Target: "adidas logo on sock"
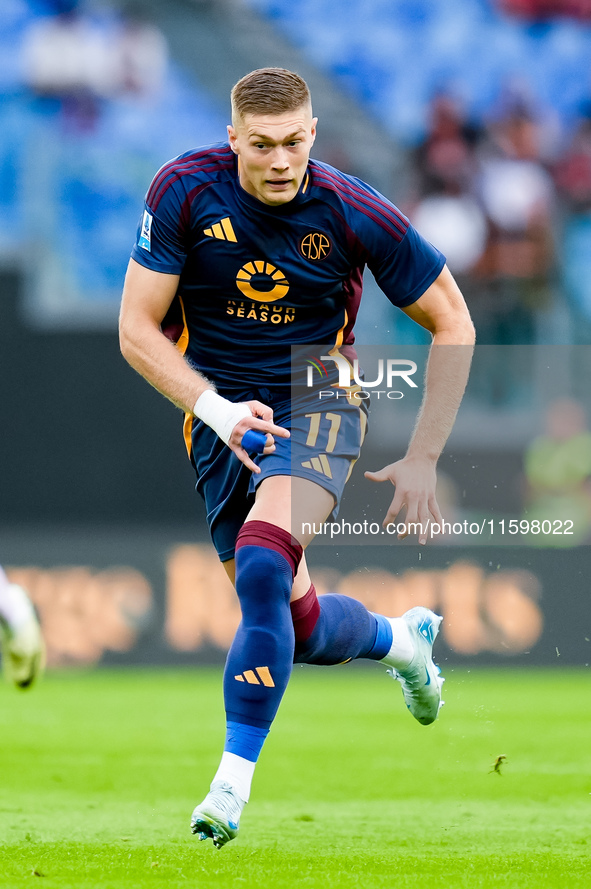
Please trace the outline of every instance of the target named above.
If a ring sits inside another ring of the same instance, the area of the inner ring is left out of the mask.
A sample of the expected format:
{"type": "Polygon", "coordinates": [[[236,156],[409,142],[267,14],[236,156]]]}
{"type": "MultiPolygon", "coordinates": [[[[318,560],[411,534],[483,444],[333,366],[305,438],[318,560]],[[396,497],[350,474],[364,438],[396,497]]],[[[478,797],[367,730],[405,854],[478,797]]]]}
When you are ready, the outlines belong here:
{"type": "Polygon", "coordinates": [[[267,687],[276,687],[268,667],[264,666],[255,668],[256,672],[252,670],[246,670],[243,674],[239,674],[234,677],[236,681],[245,682],[252,684],[262,684],[267,687]]]}

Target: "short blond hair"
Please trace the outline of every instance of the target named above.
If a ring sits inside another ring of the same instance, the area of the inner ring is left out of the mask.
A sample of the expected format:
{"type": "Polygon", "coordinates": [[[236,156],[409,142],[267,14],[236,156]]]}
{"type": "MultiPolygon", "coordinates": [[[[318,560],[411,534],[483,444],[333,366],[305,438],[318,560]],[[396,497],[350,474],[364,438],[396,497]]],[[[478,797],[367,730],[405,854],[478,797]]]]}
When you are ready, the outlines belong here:
{"type": "Polygon", "coordinates": [[[234,123],[248,114],[280,114],[298,109],[306,105],[311,106],[311,98],[309,89],[305,81],[298,74],[283,68],[270,67],[255,70],[246,75],[236,83],[231,92],[232,112],[232,119],[234,123]]]}

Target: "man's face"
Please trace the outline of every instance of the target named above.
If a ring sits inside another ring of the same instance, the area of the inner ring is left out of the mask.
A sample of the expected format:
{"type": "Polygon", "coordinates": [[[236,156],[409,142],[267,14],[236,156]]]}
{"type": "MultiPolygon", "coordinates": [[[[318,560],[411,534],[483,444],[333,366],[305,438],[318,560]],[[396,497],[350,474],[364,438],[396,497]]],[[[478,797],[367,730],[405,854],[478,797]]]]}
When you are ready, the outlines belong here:
{"type": "Polygon", "coordinates": [[[315,139],[317,118],[312,118],[311,107],[303,106],[298,109],[278,115],[262,114],[248,114],[227,128],[231,147],[239,158],[239,181],[244,190],[265,204],[276,206],[290,202],[297,194],[305,174],[311,148],[315,139]]]}

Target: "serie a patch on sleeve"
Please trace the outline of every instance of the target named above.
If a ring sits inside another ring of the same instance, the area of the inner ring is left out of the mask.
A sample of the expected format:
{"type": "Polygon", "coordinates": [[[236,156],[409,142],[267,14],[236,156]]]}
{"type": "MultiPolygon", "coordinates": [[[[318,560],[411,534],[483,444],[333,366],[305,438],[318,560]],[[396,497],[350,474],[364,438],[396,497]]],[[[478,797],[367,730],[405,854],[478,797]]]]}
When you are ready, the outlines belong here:
{"type": "Polygon", "coordinates": [[[151,214],[145,209],[143,216],[141,230],[139,240],[139,246],[151,253],[151,230],[153,218],[151,214]]]}

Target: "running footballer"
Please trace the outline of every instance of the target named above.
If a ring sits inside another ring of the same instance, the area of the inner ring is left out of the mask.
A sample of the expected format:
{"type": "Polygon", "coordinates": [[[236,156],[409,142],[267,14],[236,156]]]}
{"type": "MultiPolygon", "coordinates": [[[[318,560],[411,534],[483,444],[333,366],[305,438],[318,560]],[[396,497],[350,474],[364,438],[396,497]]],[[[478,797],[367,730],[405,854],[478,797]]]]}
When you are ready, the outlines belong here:
{"type": "Polygon", "coordinates": [[[309,433],[310,406],[305,399],[291,400],[290,347],[320,342],[345,354],[352,349],[365,265],[371,269],[386,298],[432,334],[434,344],[462,346],[451,363],[432,347],[421,411],[405,457],[367,476],[376,482],[391,481],[396,490],[385,520],[392,522],[404,507],[407,523],[442,521],[435,495],[436,463],[450,431],[467,381],[474,331],[464,300],[439,251],[423,239],[394,205],[365,183],[309,157],[317,131],[308,86],[297,74],[277,67],[252,71],[234,86],[228,141],[190,151],[163,166],[150,185],[126,278],[120,318],[120,346],[127,361],[155,387],[185,412],[185,438],[216,550],[236,588],[243,616],[226,661],[223,690],[228,730],[220,765],[204,801],[194,809],[191,831],[221,847],[236,836],[258,757],[288,682],[293,662],[331,665],[363,657],[386,663],[400,682],[407,707],[420,724],[434,723],[441,705],[441,678],[431,656],[441,617],[420,606],[395,619],[373,613],[353,598],[330,594],[317,597],[303,554],[309,541],[291,515],[293,500],[306,503],[308,524],[320,523],[336,512],[352,463],[357,459],[365,430],[365,405],[353,397],[341,399],[339,424],[330,425],[323,416],[312,444],[309,433]],[[249,429],[267,434],[262,454],[242,449],[242,438],[249,429]]]}

